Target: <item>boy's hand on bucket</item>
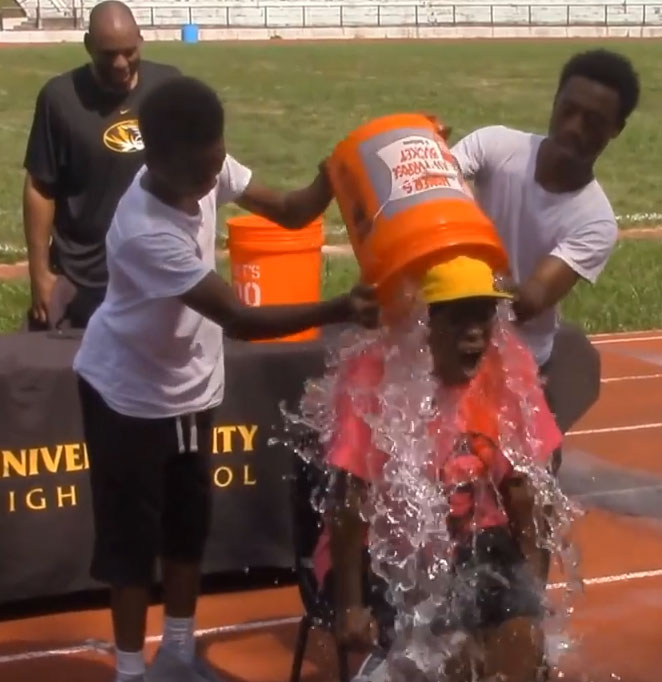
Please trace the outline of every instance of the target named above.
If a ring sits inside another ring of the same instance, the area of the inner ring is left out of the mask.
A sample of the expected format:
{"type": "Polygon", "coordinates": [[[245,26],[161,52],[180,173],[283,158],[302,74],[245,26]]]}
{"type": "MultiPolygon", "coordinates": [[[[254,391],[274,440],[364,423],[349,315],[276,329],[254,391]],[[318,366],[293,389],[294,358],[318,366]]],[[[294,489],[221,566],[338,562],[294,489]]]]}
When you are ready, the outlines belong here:
{"type": "Polygon", "coordinates": [[[379,324],[379,316],[380,310],[375,287],[364,284],[357,284],[347,296],[347,301],[349,312],[349,320],[368,328],[376,328],[379,324]]]}
{"type": "Polygon", "coordinates": [[[450,136],[452,132],[453,128],[448,126],[441,121],[437,116],[428,112],[423,112],[423,115],[436,125],[437,132],[444,141],[448,142],[450,136]]]}

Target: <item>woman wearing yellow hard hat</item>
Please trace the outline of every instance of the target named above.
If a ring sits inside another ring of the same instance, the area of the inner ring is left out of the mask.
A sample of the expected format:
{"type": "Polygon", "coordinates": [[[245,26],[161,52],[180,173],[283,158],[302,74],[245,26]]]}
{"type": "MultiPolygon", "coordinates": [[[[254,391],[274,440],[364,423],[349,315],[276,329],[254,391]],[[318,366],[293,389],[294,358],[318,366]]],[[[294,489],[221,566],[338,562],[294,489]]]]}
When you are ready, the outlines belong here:
{"type": "MultiPolygon", "coordinates": [[[[433,377],[458,398],[457,429],[461,442],[437,440],[434,470],[429,473],[450,488],[448,527],[456,544],[455,567],[484,566],[471,607],[459,609],[455,619],[438,624],[436,633],[458,631],[469,635],[466,641],[480,652],[482,677],[510,682],[533,682],[543,665],[542,598],[533,528],[532,501],[528,485],[515,472],[512,464],[499,447],[499,412],[504,395],[495,379],[502,375],[501,356],[491,343],[498,303],[511,297],[487,260],[477,253],[460,255],[456,253],[429,269],[420,281],[420,296],[429,309],[429,344],[433,359],[433,377]]],[[[374,647],[359,671],[359,679],[376,681],[386,679],[385,656],[392,642],[394,613],[384,598],[385,583],[371,571],[367,551],[367,524],[359,514],[360,502],[371,483],[378,480],[388,456],[373,445],[370,427],[358,412],[354,401],[358,391],[368,402],[366,409],[378,415],[377,390],[383,379],[386,360],[383,350],[377,343],[346,361],[341,371],[337,394],[334,434],[327,451],[326,463],[338,473],[339,487],[329,491],[332,510],[327,519],[314,556],[315,573],[321,590],[335,603],[337,635],[343,645],[359,650],[374,647]]],[[[513,335],[508,336],[514,345],[512,351],[521,355],[532,382],[531,395],[536,403],[534,423],[527,426],[536,443],[531,452],[542,467],[562,439],[537,382],[535,362],[513,335]]],[[[468,682],[473,679],[462,654],[447,663],[446,676],[455,682],[468,682]]],[[[440,423],[431,426],[439,433],[440,423]]]]}

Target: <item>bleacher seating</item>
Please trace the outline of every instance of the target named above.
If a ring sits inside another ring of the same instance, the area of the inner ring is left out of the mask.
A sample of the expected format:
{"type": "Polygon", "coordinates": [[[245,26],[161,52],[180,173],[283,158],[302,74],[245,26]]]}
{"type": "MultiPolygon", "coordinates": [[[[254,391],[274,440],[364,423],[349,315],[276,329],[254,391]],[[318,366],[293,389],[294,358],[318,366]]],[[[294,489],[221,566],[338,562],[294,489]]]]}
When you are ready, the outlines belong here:
{"type": "MultiPolygon", "coordinates": [[[[662,3],[643,0],[633,3],[608,0],[598,4],[593,0],[570,0],[566,3],[550,2],[543,0],[492,0],[463,0],[459,2],[408,2],[404,0],[310,0],[236,0],[217,2],[210,0],[128,0],[139,23],[144,26],[179,26],[190,22],[203,26],[222,26],[261,28],[268,27],[406,26],[463,25],[613,25],[662,25],[662,3]]],[[[38,3],[42,18],[73,17],[72,5],[66,0],[18,0],[30,19],[35,17],[38,3]]],[[[78,0],[76,13],[86,19],[95,0],[78,0]]]]}

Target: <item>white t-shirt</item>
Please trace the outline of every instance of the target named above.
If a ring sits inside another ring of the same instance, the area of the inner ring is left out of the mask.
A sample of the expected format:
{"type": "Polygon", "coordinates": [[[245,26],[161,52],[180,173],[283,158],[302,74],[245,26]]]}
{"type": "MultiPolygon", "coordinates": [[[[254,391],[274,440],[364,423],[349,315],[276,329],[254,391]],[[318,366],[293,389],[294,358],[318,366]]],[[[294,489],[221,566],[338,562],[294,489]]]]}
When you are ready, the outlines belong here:
{"type": "MultiPolygon", "coordinates": [[[[528,279],[545,256],[555,256],[563,261],[585,280],[595,283],[617,241],[618,227],[611,206],[597,179],[576,192],[552,193],[545,190],[534,179],[536,159],[543,136],[527,133],[501,126],[490,126],[475,131],[458,142],[451,150],[465,176],[474,180],[475,196],[482,209],[494,223],[507,250],[513,277],[520,285],[528,279]]],[[[549,359],[558,325],[558,305],[525,323],[520,328],[522,336],[533,352],[540,366],[549,359]]]]}
{"type": "Polygon", "coordinates": [[[251,172],[228,155],[219,175],[216,188],[199,201],[199,214],[194,217],[167,206],[143,188],[141,182],[145,168],[139,170],[131,185],[120,200],[106,238],[109,279],[106,298],[90,320],[74,362],[74,370],[98,391],[110,407],[121,414],[150,419],[172,417],[198,412],[218,405],[223,399],[224,377],[223,329],[186,306],[179,298],[215,269],[215,240],[218,206],[233,201],[243,193],[251,179],[251,172]]]}

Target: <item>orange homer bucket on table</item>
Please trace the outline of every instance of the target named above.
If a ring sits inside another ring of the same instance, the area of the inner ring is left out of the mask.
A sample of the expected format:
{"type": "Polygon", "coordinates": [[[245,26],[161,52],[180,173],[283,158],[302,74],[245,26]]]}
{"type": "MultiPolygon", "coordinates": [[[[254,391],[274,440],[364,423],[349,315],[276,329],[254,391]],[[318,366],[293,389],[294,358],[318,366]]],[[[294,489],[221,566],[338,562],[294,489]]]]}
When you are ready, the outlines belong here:
{"type": "Polygon", "coordinates": [[[391,302],[405,280],[418,280],[428,268],[457,253],[480,252],[497,271],[507,271],[507,256],[495,227],[479,207],[459,171],[442,135],[442,126],[435,118],[421,114],[405,113],[377,118],[356,129],[335,147],[327,166],[332,186],[364,281],[377,286],[380,300],[384,304],[391,302]]]}
{"type": "MultiPolygon", "coordinates": [[[[322,247],[324,239],[323,224],[321,217],[302,229],[291,230],[256,215],[245,215],[228,219],[228,244],[231,266],[232,285],[237,295],[244,304],[253,306],[308,303],[317,302],[321,299],[322,247]]],[[[319,329],[313,328],[293,335],[268,341],[289,342],[300,342],[313,340],[319,337],[319,329]]]]}

